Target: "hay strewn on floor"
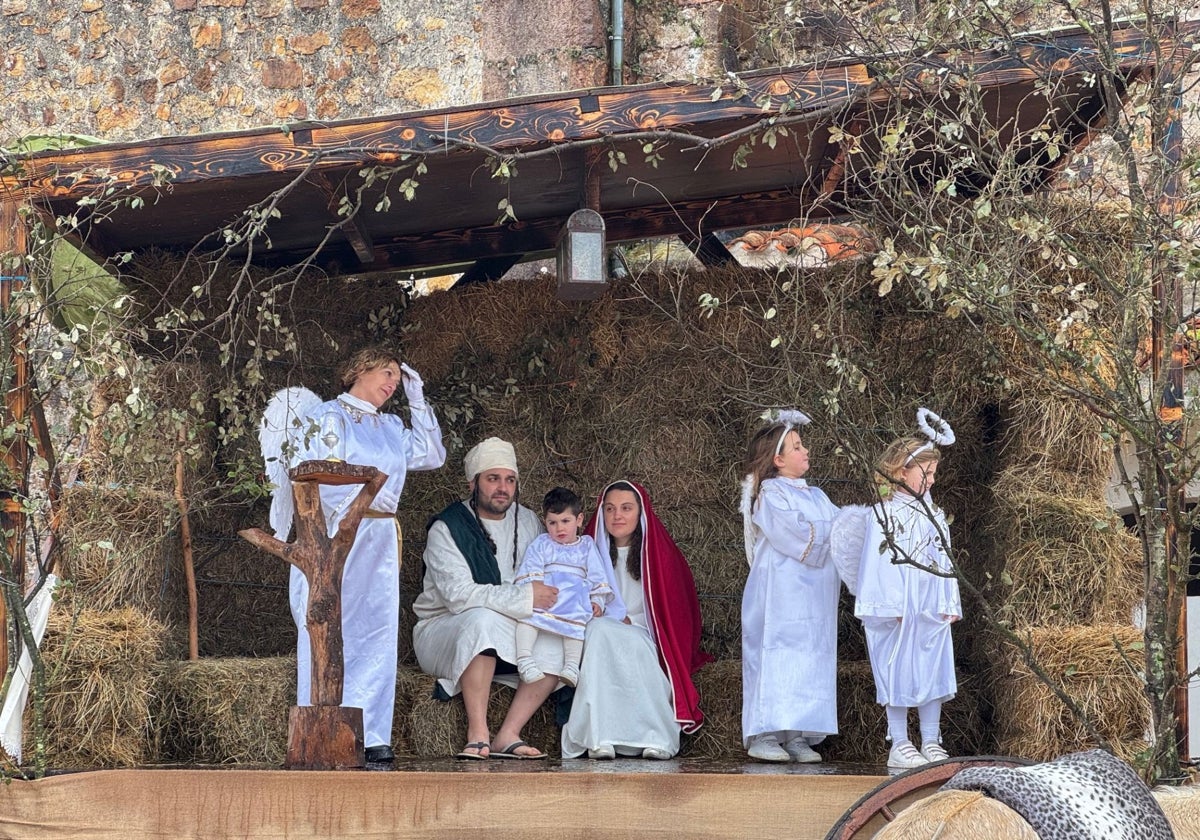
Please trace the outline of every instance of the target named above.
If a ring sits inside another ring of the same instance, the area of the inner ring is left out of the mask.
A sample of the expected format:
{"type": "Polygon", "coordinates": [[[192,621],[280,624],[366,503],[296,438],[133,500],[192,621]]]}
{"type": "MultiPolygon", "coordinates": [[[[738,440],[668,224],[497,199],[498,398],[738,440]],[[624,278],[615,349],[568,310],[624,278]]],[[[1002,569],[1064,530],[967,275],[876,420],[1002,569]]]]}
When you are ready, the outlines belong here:
{"type": "MultiPolygon", "coordinates": [[[[1122,758],[1130,761],[1147,746],[1144,739],[1149,727],[1149,708],[1141,675],[1142,632],[1131,626],[1103,626],[1035,628],[1021,633],[1027,640],[1036,662],[1075,700],[1098,731],[1122,758]]],[[[1087,729],[1030,669],[1015,649],[1005,644],[993,676],[997,727],[996,735],[999,752],[1041,760],[1099,745],[1087,729]]]]}
{"type": "MultiPolygon", "coordinates": [[[[159,686],[155,664],[162,654],[166,628],[143,613],[128,608],[104,612],[85,610],[74,616],[54,606],[42,647],[47,672],[45,733],[48,765],[57,768],[129,767],[152,760],[157,755],[151,711],[159,686]]],[[[26,744],[31,744],[30,715],[26,715],[26,744]]]]}

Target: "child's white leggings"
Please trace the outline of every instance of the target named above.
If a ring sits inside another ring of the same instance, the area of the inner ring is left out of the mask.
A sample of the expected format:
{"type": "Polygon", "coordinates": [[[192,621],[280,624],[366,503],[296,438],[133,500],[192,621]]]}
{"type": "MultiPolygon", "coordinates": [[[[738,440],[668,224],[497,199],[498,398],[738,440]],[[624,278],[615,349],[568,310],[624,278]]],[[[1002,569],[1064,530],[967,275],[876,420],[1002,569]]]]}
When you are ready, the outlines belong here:
{"type": "MultiPolygon", "coordinates": [[[[934,700],[917,707],[919,720],[922,744],[933,743],[940,743],[940,722],[942,701],[934,700]]],[[[888,723],[888,735],[894,745],[909,740],[908,727],[908,707],[892,706],[885,706],[888,723]]]]}

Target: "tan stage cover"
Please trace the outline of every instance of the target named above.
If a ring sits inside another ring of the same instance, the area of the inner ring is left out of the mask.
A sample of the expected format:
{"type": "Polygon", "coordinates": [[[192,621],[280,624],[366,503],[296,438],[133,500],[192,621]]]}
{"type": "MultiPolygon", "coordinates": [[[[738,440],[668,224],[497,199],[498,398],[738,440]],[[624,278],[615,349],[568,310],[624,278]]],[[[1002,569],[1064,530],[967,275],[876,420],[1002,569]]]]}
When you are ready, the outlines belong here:
{"type": "Polygon", "coordinates": [[[704,774],[680,772],[628,773],[541,771],[516,763],[502,766],[494,761],[459,772],[328,772],[220,770],[119,770],[86,772],[0,786],[0,837],[24,840],[140,840],[144,838],[379,838],[466,838],[479,832],[489,840],[564,840],[568,838],[669,837],[819,840],[848,807],[882,780],[878,777],[704,774]]]}

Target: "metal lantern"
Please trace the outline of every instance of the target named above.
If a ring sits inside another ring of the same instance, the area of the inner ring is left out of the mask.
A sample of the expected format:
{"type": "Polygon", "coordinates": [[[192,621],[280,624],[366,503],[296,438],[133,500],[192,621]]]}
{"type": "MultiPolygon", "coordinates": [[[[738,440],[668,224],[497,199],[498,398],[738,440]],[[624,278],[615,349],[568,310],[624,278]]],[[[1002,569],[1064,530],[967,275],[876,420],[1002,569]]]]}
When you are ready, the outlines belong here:
{"type": "Polygon", "coordinates": [[[590,209],[582,209],[572,213],[558,238],[557,251],[558,298],[565,300],[592,300],[600,296],[607,286],[605,221],[598,212],[590,209]]]}

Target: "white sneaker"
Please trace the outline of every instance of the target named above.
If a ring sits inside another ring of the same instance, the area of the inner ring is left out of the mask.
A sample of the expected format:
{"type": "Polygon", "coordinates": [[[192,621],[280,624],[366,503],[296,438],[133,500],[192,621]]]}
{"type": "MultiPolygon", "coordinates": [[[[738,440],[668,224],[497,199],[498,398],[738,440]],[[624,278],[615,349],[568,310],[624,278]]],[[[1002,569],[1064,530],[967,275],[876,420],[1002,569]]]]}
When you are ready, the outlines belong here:
{"type": "Polygon", "coordinates": [[[891,769],[910,769],[922,766],[929,763],[927,758],[921,754],[910,741],[904,741],[893,746],[888,755],[887,767],[891,769]]]}
{"type": "Polygon", "coordinates": [[[748,749],[748,755],[752,758],[760,761],[773,762],[788,762],[791,758],[788,753],[779,743],[775,735],[770,732],[752,737],[748,749]]]}
{"type": "Polygon", "coordinates": [[[948,760],[950,757],[947,751],[937,742],[930,742],[923,745],[920,751],[921,755],[930,763],[940,761],[948,760]]]}
{"type": "Polygon", "coordinates": [[[610,760],[615,759],[616,754],[614,745],[602,745],[593,749],[588,749],[587,754],[590,759],[601,760],[610,760]]]}
{"type": "Polygon", "coordinates": [[[573,688],[577,685],[580,673],[578,665],[569,663],[564,665],[559,676],[560,681],[573,688]]]}
{"type": "Polygon", "coordinates": [[[803,736],[796,736],[786,741],[783,746],[792,761],[800,763],[820,763],[822,759],[821,755],[814,750],[803,736]]]}
{"type": "Polygon", "coordinates": [[[674,756],[666,750],[651,747],[643,749],[642,754],[643,758],[662,761],[671,760],[674,756]]]}

